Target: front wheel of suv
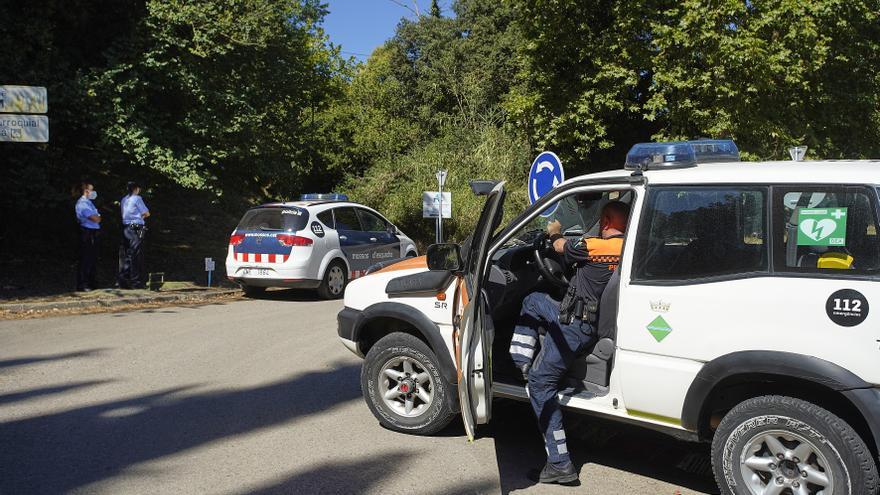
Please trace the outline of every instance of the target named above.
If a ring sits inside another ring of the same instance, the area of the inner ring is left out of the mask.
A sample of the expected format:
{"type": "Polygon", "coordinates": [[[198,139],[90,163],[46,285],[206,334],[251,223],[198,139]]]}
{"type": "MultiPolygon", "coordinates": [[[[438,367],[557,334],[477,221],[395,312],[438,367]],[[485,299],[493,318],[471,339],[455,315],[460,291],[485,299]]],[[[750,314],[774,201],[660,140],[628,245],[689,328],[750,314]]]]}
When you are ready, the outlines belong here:
{"type": "Polygon", "coordinates": [[[724,495],[758,495],[765,494],[796,495],[876,495],[878,491],[878,472],[870,452],[865,443],[849,424],[832,413],[814,404],[795,398],[780,396],[763,396],[743,401],[725,415],[716,432],[712,444],[712,462],[716,480],[724,495]]]}
{"type": "Polygon", "coordinates": [[[451,410],[449,396],[451,387],[441,373],[436,356],[424,342],[411,335],[403,333],[392,333],[379,340],[368,352],[361,372],[361,384],[365,399],[370,410],[383,426],[396,431],[428,435],[443,429],[457,413],[451,410]]]}

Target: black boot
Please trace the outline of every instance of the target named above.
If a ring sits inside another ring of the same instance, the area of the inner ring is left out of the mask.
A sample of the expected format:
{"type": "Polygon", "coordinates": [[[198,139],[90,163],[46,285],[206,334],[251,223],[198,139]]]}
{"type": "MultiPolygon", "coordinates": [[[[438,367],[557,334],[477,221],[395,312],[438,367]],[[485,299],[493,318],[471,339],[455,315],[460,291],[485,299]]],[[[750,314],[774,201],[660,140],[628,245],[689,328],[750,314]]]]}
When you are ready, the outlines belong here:
{"type": "Polygon", "coordinates": [[[563,468],[557,468],[548,462],[547,462],[534,481],[544,483],[575,484],[579,479],[578,474],[572,462],[563,468]]]}

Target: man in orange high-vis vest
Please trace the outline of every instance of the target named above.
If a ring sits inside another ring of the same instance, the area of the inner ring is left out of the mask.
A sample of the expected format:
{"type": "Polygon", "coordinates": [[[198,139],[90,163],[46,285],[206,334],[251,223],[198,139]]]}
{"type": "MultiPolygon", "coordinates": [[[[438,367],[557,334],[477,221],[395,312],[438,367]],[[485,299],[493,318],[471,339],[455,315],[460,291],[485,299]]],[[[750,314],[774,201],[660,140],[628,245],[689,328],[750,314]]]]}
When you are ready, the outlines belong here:
{"type": "Polygon", "coordinates": [[[560,233],[561,223],[551,222],[547,229],[555,251],[563,255],[567,266],[575,265],[576,271],[565,298],[560,302],[545,293],[535,292],[525,298],[518,323],[515,329],[510,350],[511,356],[528,381],[529,396],[545,441],[548,460],[535,481],[546,483],[570,483],[578,480],[578,474],[570,459],[557,395],[560,381],[576,356],[594,341],[595,335],[594,325],[601,296],[620,260],[624,234],[629,214],[629,205],[618,201],[612,201],[605,205],[600,216],[600,237],[585,237],[567,240],[560,233]],[[543,344],[539,346],[538,326],[546,328],[543,344]]]}

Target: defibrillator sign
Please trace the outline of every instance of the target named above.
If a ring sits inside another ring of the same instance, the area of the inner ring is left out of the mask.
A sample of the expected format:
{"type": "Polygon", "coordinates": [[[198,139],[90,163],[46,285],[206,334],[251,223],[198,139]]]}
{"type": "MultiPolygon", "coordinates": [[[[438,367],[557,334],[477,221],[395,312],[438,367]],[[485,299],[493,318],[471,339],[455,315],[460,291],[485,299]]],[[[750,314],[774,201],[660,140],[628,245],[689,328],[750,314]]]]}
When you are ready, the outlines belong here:
{"type": "Polygon", "coordinates": [[[798,213],[798,225],[797,246],[846,246],[846,238],[847,208],[824,208],[820,209],[810,208],[799,208],[798,213]]]}

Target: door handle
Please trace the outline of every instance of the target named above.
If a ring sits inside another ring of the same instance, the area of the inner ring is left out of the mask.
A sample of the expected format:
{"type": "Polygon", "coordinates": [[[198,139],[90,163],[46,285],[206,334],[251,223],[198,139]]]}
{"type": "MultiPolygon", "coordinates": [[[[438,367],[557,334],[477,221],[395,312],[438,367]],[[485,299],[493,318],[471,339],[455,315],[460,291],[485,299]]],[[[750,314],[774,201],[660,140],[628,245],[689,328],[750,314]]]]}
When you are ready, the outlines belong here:
{"type": "Polygon", "coordinates": [[[377,241],[377,238],[373,237],[372,238],[371,236],[370,241],[375,242],[377,241]]]}
{"type": "Polygon", "coordinates": [[[339,240],[347,240],[347,236],[341,235],[339,236],[339,240]]]}

